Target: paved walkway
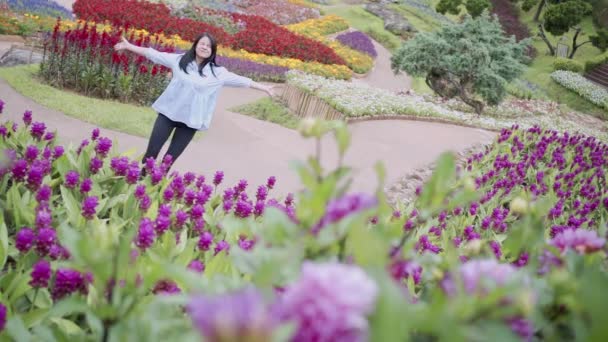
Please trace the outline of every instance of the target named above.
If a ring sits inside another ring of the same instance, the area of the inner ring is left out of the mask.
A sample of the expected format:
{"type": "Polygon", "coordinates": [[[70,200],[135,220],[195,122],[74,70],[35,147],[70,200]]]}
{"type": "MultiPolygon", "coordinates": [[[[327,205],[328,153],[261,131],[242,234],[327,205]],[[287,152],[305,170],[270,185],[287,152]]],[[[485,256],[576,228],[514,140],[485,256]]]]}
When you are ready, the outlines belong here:
{"type": "MultiPolygon", "coordinates": [[[[304,160],[315,151],[314,141],[302,139],[297,132],[280,126],[228,111],[227,108],[257,100],[266,95],[256,90],[225,88],[220,95],[211,128],[201,138],[191,143],[175,165],[175,170],[201,173],[209,177],[217,170],[224,170],[228,184],[235,184],[240,178],[246,178],[253,187],[263,183],[271,175],[278,177],[276,195],[299,190],[302,186],[296,173],[290,166],[292,160],[304,160]]],[[[374,170],[377,161],[383,161],[387,170],[387,184],[391,184],[405,173],[432,162],[443,152],[449,150],[458,151],[480,142],[490,142],[496,134],[484,130],[437,123],[395,120],[354,123],[350,125],[352,144],[343,162],[354,168],[353,190],[373,192],[378,185],[374,170]]],[[[0,98],[6,102],[3,117],[21,122],[21,114],[28,109],[33,111],[35,120],[42,120],[52,129],[56,129],[62,143],[77,145],[85,138],[89,137],[95,126],[42,106],[14,91],[4,80],[0,79],[0,98]]],[[[375,67],[366,78],[354,80],[390,90],[400,90],[409,88],[409,79],[406,75],[395,76],[390,69],[389,52],[377,43],[379,55],[375,67]]],[[[136,156],[142,155],[146,147],[147,139],[128,135],[123,133],[102,129],[102,134],[116,141],[118,151],[135,150],[136,156]]],[[[322,166],[334,167],[337,161],[337,151],[331,135],[322,140],[322,166]]]]}

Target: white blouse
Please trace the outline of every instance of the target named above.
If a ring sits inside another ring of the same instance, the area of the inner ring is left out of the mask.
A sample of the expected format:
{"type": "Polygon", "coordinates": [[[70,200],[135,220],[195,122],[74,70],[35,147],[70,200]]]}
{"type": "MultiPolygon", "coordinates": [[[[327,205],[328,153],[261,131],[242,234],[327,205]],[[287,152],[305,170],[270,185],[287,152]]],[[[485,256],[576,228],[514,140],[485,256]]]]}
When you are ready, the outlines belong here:
{"type": "Polygon", "coordinates": [[[179,66],[179,62],[183,54],[160,52],[152,48],[147,48],[145,55],[151,61],[171,69],[172,73],[172,78],[168,86],[153,104],[152,108],[166,116],[171,120],[181,122],[192,128],[199,130],[205,130],[209,129],[215,108],[220,89],[224,86],[237,87],[249,87],[253,81],[249,78],[237,75],[222,67],[213,67],[214,76],[208,63],[203,69],[204,76],[199,75],[196,61],[192,61],[187,67],[187,75],[179,66]]]}

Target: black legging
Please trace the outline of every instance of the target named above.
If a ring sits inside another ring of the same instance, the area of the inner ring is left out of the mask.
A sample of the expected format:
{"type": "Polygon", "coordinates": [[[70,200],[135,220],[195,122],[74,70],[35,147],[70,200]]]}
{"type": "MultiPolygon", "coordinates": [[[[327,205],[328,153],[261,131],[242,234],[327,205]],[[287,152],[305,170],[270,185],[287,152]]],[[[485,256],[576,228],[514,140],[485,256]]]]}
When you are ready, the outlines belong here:
{"type": "Polygon", "coordinates": [[[174,121],[171,120],[161,113],[159,113],[155,122],[151,136],[148,145],[147,150],[143,158],[142,162],[144,162],[150,157],[156,159],[161,149],[171,134],[174,129],[173,136],[166,154],[171,156],[174,163],[185,149],[192,139],[196,132],[196,130],[187,126],[183,123],[174,121]]]}

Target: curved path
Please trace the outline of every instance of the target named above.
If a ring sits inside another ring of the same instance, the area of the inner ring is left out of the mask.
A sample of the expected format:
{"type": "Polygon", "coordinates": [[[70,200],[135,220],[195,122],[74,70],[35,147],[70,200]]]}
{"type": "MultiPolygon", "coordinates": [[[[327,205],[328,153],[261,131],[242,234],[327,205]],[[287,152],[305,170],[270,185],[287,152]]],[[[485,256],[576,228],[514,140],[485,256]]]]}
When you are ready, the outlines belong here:
{"type": "MultiPolygon", "coordinates": [[[[266,95],[256,90],[225,88],[220,95],[211,128],[199,139],[192,142],[175,164],[175,170],[197,172],[209,177],[217,170],[223,170],[227,184],[235,184],[240,178],[247,178],[251,187],[265,183],[268,176],[277,176],[276,196],[302,189],[297,173],[289,166],[292,160],[304,160],[315,152],[314,141],[301,138],[297,132],[274,124],[231,112],[227,108],[257,100],[266,95]]],[[[373,192],[378,185],[373,166],[378,161],[383,161],[387,171],[386,185],[390,185],[406,173],[432,162],[444,151],[460,151],[474,144],[488,142],[494,138],[496,134],[484,130],[437,123],[397,120],[361,122],[350,124],[352,142],[343,162],[354,169],[352,190],[373,192]]],[[[0,97],[6,104],[2,120],[6,118],[21,122],[21,114],[28,109],[33,111],[35,120],[42,120],[52,129],[56,129],[61,143],[77,145],[84,139],[89,137],[95,126],[40,105],[16,92],[4,80],[0,79],[0,97]]],[[[406,75],[395,76],[391,71],[388,51],[378,45],[379,56],[376,66],[367,77],[354,81],[367,83],[373,86],[393,90],[409,87],[409,80],[406,75]]],[[[136,153],[130,157],[138,157],[145,151],[147,139],[103,129],[101,134],[115,140],[119,152],[130,151],[136,153]]],[[[332,136],[326,136],[322,143],[322,165],[327,168],[335,167],[337,160],[337,151],[332,136]]]]}

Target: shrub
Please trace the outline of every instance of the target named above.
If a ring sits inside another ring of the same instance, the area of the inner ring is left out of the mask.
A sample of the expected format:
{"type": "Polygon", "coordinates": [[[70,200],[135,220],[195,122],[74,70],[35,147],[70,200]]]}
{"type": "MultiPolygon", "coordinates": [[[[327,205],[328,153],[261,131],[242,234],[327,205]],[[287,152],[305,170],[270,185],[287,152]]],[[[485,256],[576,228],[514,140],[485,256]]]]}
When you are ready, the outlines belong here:
{"type": "Polygon", "coordinates": [[[588,80],[579,74],[569,71],[558,70],[551,73],[551,77],[554,81],[568,89],[569,89],[598,106],[604,108],[608,109],[608,91],[604,88],[588,80]]]}
{"type": "Polygon", "coordinates": [[[597,67],[603,64],[608,62],[608,52],[603,54],[595,57],[585,62],[585,72],[588,72],[597,67]]]}
{"type": "Polygon", "coordinates": [[[579,73],[583,71],[584,67],[582,63],[578,61],[566,58],[556,58],[554,62],[553,63],[553,70],[562,70],[569,71],[577,73],[579,73]]]}

